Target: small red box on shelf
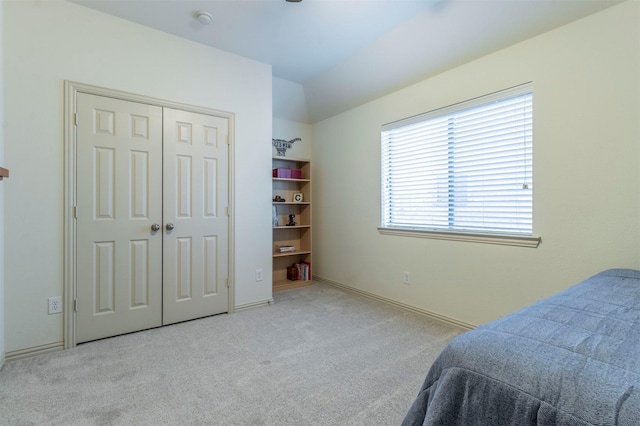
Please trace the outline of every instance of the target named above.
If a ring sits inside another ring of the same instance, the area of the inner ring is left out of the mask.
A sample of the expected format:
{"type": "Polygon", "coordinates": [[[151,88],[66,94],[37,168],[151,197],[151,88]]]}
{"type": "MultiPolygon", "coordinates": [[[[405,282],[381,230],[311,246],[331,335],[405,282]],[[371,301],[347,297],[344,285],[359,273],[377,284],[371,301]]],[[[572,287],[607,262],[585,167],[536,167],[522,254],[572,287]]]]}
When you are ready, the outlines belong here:
{"type": "Polygon", "coordinates": [[[296,179],[301,179],[302,177],[302,170],[298,169],[293,169],[289,172],[291,172],[291,178],[296,179]]]}
{"type": "Polygon", "coordinates": [[[279,178],[291,178],[291,171],[292,170],[288,169],[276,168],[278,169],[272,169],[272,177],[279,178]]]}
{"type": "Polygon", "coordinates": [[[291,281],[296,281],[300,279],[298,275],[298,270],[296,266],[290,266],[288,267],[287,268],[287,279],[291,281]]]}

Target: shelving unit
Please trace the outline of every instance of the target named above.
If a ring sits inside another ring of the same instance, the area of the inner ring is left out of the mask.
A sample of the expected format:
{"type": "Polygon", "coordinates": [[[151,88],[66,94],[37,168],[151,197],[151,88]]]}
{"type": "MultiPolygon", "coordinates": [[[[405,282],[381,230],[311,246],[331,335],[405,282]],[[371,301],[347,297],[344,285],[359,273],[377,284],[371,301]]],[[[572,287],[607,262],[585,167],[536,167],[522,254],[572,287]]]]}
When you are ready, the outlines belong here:
{"type": "Polygon", "coordinates": [[[307,262],[311,264],[312,253],[311,188],[311,160],[283,157],[272,157],[272,169],[278,169],[301,170],[300,178],[294,178],[272,177],[272,200],[278,195],[286,201],[280,202],[272,202],[275,208],[278,226],[273,226],[273,291],[279,291],[311,285],[311,279],[304,281],[300,280],[292,281],[287,279],[287,267],[297,263],[307,262]],[[295,252],[279,253],[276,247],[285,245],[295,246],[295,252]],[[294,221],[297,225],[287,226],[291,214],[295,215],[294,221]],[[302,201],[294,201],[294,194],[302,194],[302,201]]]}

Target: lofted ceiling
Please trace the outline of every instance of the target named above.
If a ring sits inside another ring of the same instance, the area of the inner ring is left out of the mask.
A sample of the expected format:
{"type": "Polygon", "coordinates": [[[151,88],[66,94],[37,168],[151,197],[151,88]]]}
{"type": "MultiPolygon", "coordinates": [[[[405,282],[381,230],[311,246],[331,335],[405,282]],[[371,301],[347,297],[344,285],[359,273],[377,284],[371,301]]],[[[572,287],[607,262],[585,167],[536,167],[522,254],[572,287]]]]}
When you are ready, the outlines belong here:
{"type": "MultiPolygon", "coordinates": [[[[293,87],[289,82],[301,85],[307,108],[298,106],[296,112],[274,106],[274,116],[299,121],[316,122],[383,95],[451,68],[612,6],[623,0],[303,0],[297,4],[282,0],[68,0],[75,3],[165,32],[272,65],[273,75],[282,84],[276,87],[293,87]],[[213,16],[212,24],[204,25],[194,18],[196,11],[206,11],[213,16]]],[[[274,98],[279,95],[274,88],[274,98]]]]}

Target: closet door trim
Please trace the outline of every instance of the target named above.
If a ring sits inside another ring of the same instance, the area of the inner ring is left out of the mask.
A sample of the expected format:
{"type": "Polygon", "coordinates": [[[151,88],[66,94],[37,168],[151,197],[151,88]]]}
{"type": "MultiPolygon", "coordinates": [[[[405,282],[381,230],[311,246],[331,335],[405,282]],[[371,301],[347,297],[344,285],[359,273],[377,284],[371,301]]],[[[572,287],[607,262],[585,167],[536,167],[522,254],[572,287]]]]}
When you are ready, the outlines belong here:
{"type": "Polygon", "coordinates": [[[235,246],[235,228],[234,224],[235,208],[235,182],[234,178],[235,152],[235,115],[230,112],[180,103],[71,81],[64,81],[64,218],[63,277],[64,281],[63,296],[63,329],[64,349],[76,347],[76,314],[75,310],[76,290],[76,179],[76,97],[78,93],[84,93],[157,106],[214,116],[229,119],[229,167],[228,172],[229,208],[230,212],[229,219],[228,264],[229,282],[228,301],[229,313],[233,312],[235,304],[234,296],[235,246]]]}

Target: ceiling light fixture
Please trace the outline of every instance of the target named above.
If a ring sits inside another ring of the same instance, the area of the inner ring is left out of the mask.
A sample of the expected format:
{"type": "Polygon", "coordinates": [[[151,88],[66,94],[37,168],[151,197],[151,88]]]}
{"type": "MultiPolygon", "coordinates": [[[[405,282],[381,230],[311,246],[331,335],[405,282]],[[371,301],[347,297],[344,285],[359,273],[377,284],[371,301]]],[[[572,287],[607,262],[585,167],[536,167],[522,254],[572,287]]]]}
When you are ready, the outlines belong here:
{"type": "Polygon", "coordinates": [[[209,13],[204,11],[199,11],[195,12],[194,17],[203,25],[207,25],[211,24],[213,20],[213,16],[209,13]]]}
{"type": "Polygon", "coordinates": [[[286,2],[297,2],[295,3],[300,2],[303,0],[286,0],[286,2]]]}

